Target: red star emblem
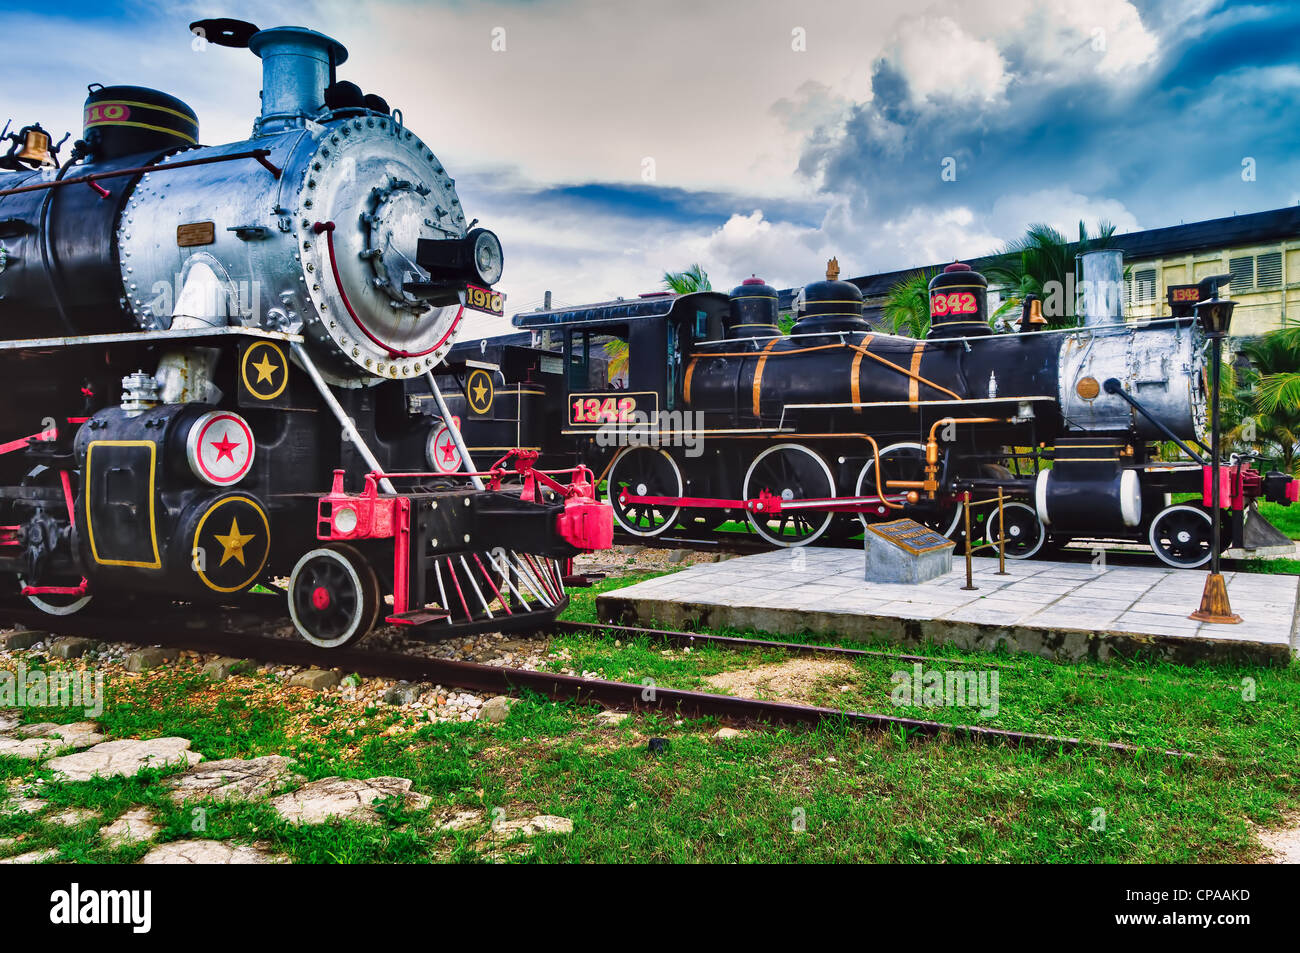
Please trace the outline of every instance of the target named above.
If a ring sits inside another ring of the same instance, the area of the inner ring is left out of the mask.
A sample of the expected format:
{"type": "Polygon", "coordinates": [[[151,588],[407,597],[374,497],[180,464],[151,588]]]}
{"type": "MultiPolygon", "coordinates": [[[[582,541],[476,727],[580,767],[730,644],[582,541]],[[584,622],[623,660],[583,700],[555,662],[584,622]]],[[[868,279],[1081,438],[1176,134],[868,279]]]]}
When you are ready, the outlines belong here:
{"type": "Polygon", "coordinates": [[[233,451],[242,444],[230,441],[228,431],[224,433],[220,442],[215,441],[210,445],[219,451],[215,462],[219,463],[222,458],[228,458],[234,465],[233,451]]]}
{"type": "Polygon", "coordinates": [[[450,464],[456,462],[456,448],[452,441],[448,440],[447,442],[441,445],[440,449],[443,455],[444,462],[450,464]]]}

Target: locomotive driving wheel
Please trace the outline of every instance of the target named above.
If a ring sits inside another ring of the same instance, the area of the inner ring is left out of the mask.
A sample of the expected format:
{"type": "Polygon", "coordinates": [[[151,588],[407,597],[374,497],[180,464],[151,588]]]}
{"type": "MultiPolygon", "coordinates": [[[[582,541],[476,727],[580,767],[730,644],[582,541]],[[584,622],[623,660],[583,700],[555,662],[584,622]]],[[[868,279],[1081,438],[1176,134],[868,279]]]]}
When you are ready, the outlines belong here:
{"type": "Polygon", "coordinates": [[[625,490],[630,496],[680,498],[683,494],[683,481],[681,472],[674,460],[666,451],[649,447],[634,446],[622,450],[610,466],[607,481],[607,500],[620,527],[631,534],[643,537],[656,537],[673,526],[681,513],[681,508],[667,504],[622,503],[620,498],[625,490]]]}
{"type": "Polygon", "coordinates": [[[1148,533],[1148,540],[1153,551],[1161,561],[1176,568],[1196,568],[1210,562],[1212,547],[1212,526],[1211,515],[1203,509],[1192,505],[1179,504],[1165,507],[1152,521],[1148,533]]]}
{"type": "MultiPolygon", "coordinates": [[[[881,471],[881,486],[886,494],[891,494],[888,481],[919,481],[925,478],[925,446],[914,442],[900,442],[886,446],[879,451],[881,471]]],[[[917,521],[950,538],[958,531],[964,513],[960,502],[947,505],[917,517],[917,521]]],[[[855,490],[856,496],[872,496],[876,494],[875,457],[867,460],[858,475],[855,490]]],[[[904,515],[904,511],[890,509],[881,504],[875,511],[858,514],[864,526],[871,522],[896,519],[904,515]]]]}
{"type": "MultiPolygon", "coordinates": [[[[1002,516],[1003,531],[999,523],[997,507],[991,507],[984,529],[984,539],[989,542],[995,542],[1001,535],[1006,537],[1004,553],[1008,559],[1028,559],[1038,554],[1048,540],[1046,529],[1032,507],[1020,502],[1004,502],[1002,516]]],[[[984,555],[993,555],[996,551],[995,547],[984,555]]]]}
{"type": "MultiPolygon", "coordinates": [[[[786,503],[836,497],[836,491],[831,471],[823,459],[809,448],[799,444],[787,443],[771,447],[759,454],[747,470],[743,486],[744,500],[756,499],[764,490],[786,503]]],[[[820,537],[831,524],[835,513],[815,510],[783,509],[780,513],[767,514],[750,511],[748,517],[750,524],[760,536],[777,546],[788,547],[807,545],[820,537]]]]}
{"type": "Polygon", "coordinates": [[[379,584],[374,571],[361,553],[347,545],[333,544],[307,552],[295,566],[290,579],[288,599],[291,617],[299,634],[309,642],[323,648],[338,648],[360,639],[370,631],[377,619],[380,602],[379,584]]]}
{"type": "MultiPolygon", "coordinates": [[[[75,615],[92,603],[92,595],[45,594],[25,596],[32,606],[49,615],[60,617],[75,615]]],[[[46,514],[37,513],[25,524],[24,529],[28,544],[40,548],[54,548],[59,532],[59,523],[46,514]]],[[[42,465],[33,469],[23,478],[22,486],[61,488],[61,472],[42,465]]],[[[41,585],[75,588],[80,580],[71,576],[39,581],[41,585]]],[[[76,474],[71,474],[71,491],[74,498],[79,488],[79,481],[76,474]]],[[[17,580],[20,588],[28,584],[27,578],[20,574],[17,580]]]]}

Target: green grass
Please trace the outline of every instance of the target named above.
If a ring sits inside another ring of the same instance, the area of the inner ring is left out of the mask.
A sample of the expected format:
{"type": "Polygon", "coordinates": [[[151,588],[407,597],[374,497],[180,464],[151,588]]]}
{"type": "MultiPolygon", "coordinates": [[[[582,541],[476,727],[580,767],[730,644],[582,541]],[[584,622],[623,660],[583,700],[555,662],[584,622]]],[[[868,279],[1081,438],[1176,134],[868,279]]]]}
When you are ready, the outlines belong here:
{"type": "Polygon", "coordinates": [[[1260,514],[1275,527],[1293,540],[1300,540],[1300,505],[1283,506],[1276,503],[1261,501],[1257,507],[1260,514]]]}
{"type": "MultiPolygon", "coordinates": [[[[654,862],[982,861],[987,862],[1232,862],[1256,857],[1251,825],[1274,825],[1300,805],[1300,666],[1264,669],[1225,665],[1175,666],[1156,663],[1057,664],[1031,657],[962,653],[930,646],[917,650],[935,671],[985,671],[998,662],[998,713],[987,720],[970,708],[893,707],[890,675],[911,666],[885,657],[852,662],[849,672],[809,678],[808,699],[855,709],[1188,750],[1198,759],[979,743],[864,730],[836,722],[805,730],[749,726],[744,738],[713,741],[718,722],[639,712],[613,728],[596,721],[596,708],[525,696],[502,725],[416,723],[396,709],[365,710],[334,697],[287,690],[273,675],[256,671],[216,688],[187,664],[138,677],[111,676],[102,726],[110,737],[182,736],[209,759],[286,753],[306,778],[404,776],[434,801],[429,812],[385,807],[381,825],[339,824],[294,829],[264,804],[172,803],[156,772],[129,779],[45,784],[41,793],[57,806],[96,809],[107,823],[133,804],[150,804],[164,827],[161,841],[199,836],[266,845],[298,862],[478,862],[498,856],[517,861],[654,862]],[[448,808],[504,811],[508,819],[549,812],[573,819],[574,834],[536,838],[528,855],[488,843],[487,823],[463,832],[439,832],[428,813],[448,808]],[[650,736],[669,740],[668,752],[652,757],[645,747],[650,736]]],[[[673,650],[643,637],[564,632],[562,626],[551,646],[568,656],[565,667],[673,687],[700,687],[718,673],[787,660],[784,651],[673,650]]],[[[146,847],[106,848],[90,823],[64,829],[45,820],[39,816],[0,816],[0,838],[24,836],[4,854],[56,847],[67,860],[133,863],[146,847]]],[[[593,621],[596,594],[653,574],[607,580],[575,594],[566,618],[593,621]]],[[[31,763],[0,757],[0,781],[51,776],[31,763]]],[[[26,721],[81,721],[78,710],[27,709],[26,721]]]]}

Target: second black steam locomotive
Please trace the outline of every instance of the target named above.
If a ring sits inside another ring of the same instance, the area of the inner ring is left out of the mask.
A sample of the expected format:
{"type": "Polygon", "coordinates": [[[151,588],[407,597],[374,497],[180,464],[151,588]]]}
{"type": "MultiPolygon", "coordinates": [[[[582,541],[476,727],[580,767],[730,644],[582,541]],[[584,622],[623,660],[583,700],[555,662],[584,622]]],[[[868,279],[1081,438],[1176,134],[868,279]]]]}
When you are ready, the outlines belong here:
{"type": "MultiPolygon", "coordinates": [[[[1204,337],[1191,310],[1198,299],[1218,295],[1223,276],[1183,290],[1168,318],[1126,323],[1120,305],[1122,251],[1084,255],[1085,300],[1082,328],[1046,331],[1039,302],[1027,302],[1016,333],[994,333],[987,319],[987,282],[967,266],[956,262],[930,283],[932,325],[924,341],[878,332],[864,320],[862,292],[830,267],[826,279],[806,286],[795,301],[798,320],[788,334],[778,328],[778,292],[756,277],[722,293],[656,294],[581,307],[520,314],[513,319],[532,339],[462,344],[465,372],[442,377],[472,453],[486,457],[511,444],[533,446],[553,465],[579,459],[598,474],[620,530],[633,537],[695,539],[741,528],[778,547],[848,540],[868,521],[911,516],[953,537],[963,532],[963,501],[985,499],[1001,490],[1010,500],[1000,518],[977,519],[980,535],[1007,538],[1009,556],[1044,555],[1074,539],[1141,540],[1171,567],[1197,567],[1209,560],[1212,535],[1204,337]],[[1178,446],[1181,462],[1161,460],[1160,444],[1178,446]]],[[[1241,545],[1249,529],[1272,530],[1254,511],[1253,500],[1295,501],[1300,484],[1281,473],[1260,474],[1243,458],[1221,466],[1223,543],[1241,545]]]]}

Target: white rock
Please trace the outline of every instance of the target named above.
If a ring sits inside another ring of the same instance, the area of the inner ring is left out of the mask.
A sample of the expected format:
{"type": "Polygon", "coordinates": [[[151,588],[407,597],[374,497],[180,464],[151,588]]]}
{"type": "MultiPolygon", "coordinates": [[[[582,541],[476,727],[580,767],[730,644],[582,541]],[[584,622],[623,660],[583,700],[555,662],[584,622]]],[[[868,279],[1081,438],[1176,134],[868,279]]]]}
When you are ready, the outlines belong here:
{"type": "Polygon", "coordinates": [[[475,809],[470,809],[446,814],[436,819],[436,825],[438,830],[456,831],[475,826],[483,822],[485,812],[475,809]]]}
{"type": "Polygon", "coordinates": [[[479,719],[489,723],[497,723],[505,721],[510,708],[519,700],[508,696],[500,695],[492,698],[483,703],[479,711],[479,719]]]}
{"type": "Polygon", "coordinates": [[[247,760],[229,759],[201,763],[185,773],[167,781],[174,790],[171,798],[179,803],[189,797],[206,797],[218,800],[266,798],[276,788],[286,783],[301,784],[305,778],[292,772],[293,759],[277,755],[271,755],[247,760]]]}
{"type": "Polygon", "coordinates": [[[45,766],[61,777],[70,780],[83,781],[95,777],[133,776],[145,768],[155,768],[178,764],[193,765],[202,760],[202,756],[189,750],[190,740],[172,737],[146,740],[126,739],[101,743],[86,751],[51,759],[45,766]]]}
{"type": "Polygon", "coordinates": [[[69,808],[52,815],[44,819],[49,823],[58,824],[62,826],[71,827],[92,820],[97,820],[101,816],[96,812],[88,809],[74,808],[69,808]]]}
{"type": "Polygon", "coordinates": [[[294,824],[314,824],[323,823],[335,817],[356,820],[367,823],[377,823],[380,818],[372,805],[377,801],[396,796],[401,797],[407,809],[421,809],[430,803],[429,797],[409,791],[413,782],[406,778],[380,777],[363,780],[332,777],[312,782],[299,789],[273,799],[269,804],[284,818],[294,824]]]}
{"type": "Polygon", "coordinates": [[[620,724],[629,717],[629,713],[614,711],[602,711],[595,716],[595,720],[599,723],[606,726],[614,726],[620,724]]]}
{"type": "Polygon", "coordinates": [[[500,841],[519,835],[530,837],[551,833],[556,834],[571,834],[574,826],[571,819],[565,817],[552,815],[538,815],[530,818],[495,823],[487,839],[500,841]]]}
{"type": "Polygon", "coordinates": [[[565,817],[552,815],[539,815],[531,818],[527,832],[531,834],[549,833],[564,834],[572,833],[574,828],[573,820],[565,817]]]}
{"type": "Polygon", "coordinates": [[[78,722],[65,725],[47,723],[25,726],[14,732],[22,738],[0,737],[0,755],[35,760],[51,756],[63,751],[86,747],[103,742],[103,735],[98,732],[98,726],[92,722],[78,722]]]}
{"type": "Polygon", "coordinates": [[[712,737],[717,740],[724,740],[744,737],[746,733],[739,730],[727,727],[724,727],[717,730],[712,737]]]}
{"type": "Polygon", "coordinates": [[[0,864],[10,865],[29,864],[42,864],[57,858],[61,855],[57,849],[42,849],[7,858],[0,859],[0,864]]]}
{"type": "Polygon", "coordinates": [[[48,805],[48,801],[38,798],[20,797],[0,808],[0,814],[12,815],[17,814],[33,814],[38,813],[48,805]]]}
{"type": "Polygon", "coordinates": [[[262,864],[285,863],[287,859],[253,846],[231,845],[212,840],[181,840],[162,845],[151,850],[139,863],[144,864],[262,864]]]}
{"type": "Polygon", "coordinates": [[[125,846],[150,840],[160,832],[161,827],[154,822],[154,813],[147,807],[137,807],[127,811],[100,832],[105,843],[111,846],[125,846]]]}

